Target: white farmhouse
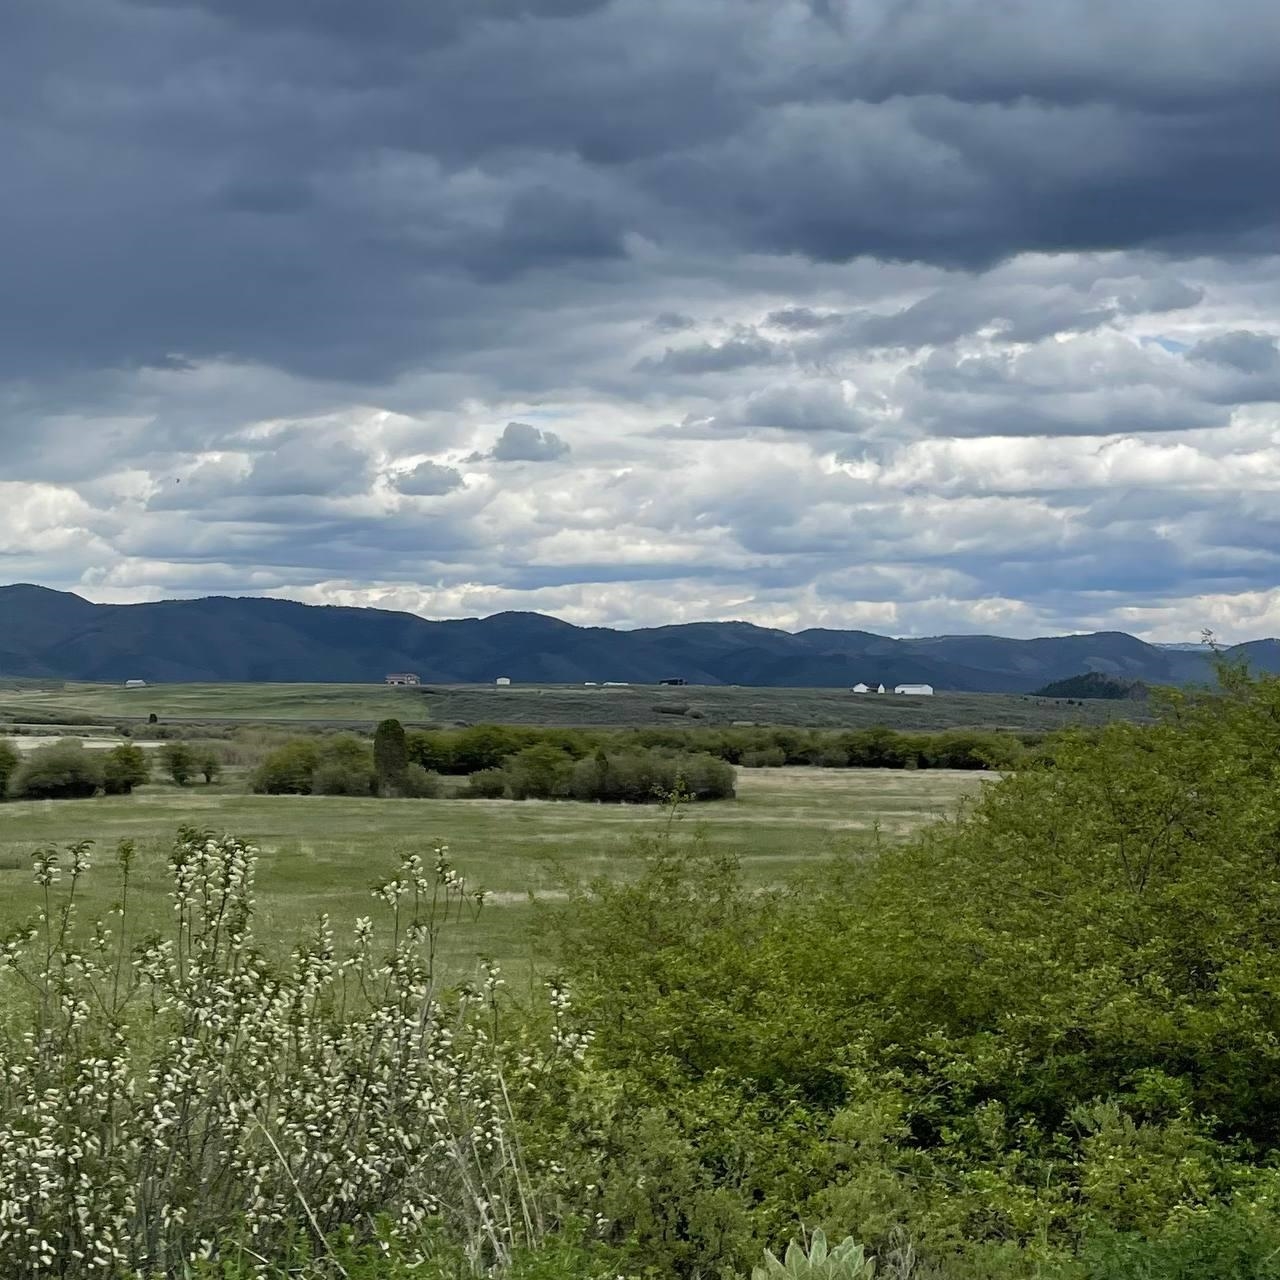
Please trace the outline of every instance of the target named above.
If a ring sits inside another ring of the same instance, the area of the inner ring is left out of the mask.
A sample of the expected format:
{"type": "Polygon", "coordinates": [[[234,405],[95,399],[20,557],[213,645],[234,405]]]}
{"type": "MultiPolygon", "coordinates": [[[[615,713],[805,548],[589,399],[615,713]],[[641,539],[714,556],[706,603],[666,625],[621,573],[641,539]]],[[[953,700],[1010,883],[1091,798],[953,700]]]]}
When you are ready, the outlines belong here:
{"type": "Polygon", "coordinates": [[[851,691],[855,693],[864,694],[870,692],[870,688],[865,682],[859,682],[853,686],[851,691]]]}
{"type": "Polygon", "coordinates": [[[902,684],[895,687],[894,692],[900,694],[922,696],[932,696],[934,693],[934,687],[928,684],[902,684]]]}

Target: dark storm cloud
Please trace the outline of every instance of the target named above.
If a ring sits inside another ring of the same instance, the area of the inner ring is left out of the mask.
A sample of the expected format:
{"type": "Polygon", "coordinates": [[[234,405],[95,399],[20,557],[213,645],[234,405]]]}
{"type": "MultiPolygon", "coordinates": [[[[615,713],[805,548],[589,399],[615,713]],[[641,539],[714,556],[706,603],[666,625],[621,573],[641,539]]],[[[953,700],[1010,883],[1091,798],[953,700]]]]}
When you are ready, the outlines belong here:
{"type": "MultiPolygon", "coordinates": [[[[0,294],[24,305],[6,310],[0,347],[11,374],[226,355],[324,376],[364,381],[447,358],[459,345],[457,318],[479,308],[500,329],[505,283],[542,268],[635,280],[627,235],[700,254],[760,251],[828,261],[868,255],[979,267],[1020,251],[1148,246],[1230,252],[1273,247],[1280,167],[1274,164],[1272,122],[1280,105],[1280,10],[1260,0],[1085,5],[1058,0],[1001,15],[977,0],[853,6],[647,0],[373,0],[357,7],[340,0],[16,0],[0,21],[6,55],[2,255],[0,294]]],[[[910,311],[897,321],[904,334],[945,322],[910,311]]]]}
{"type": "Polygon", "coordinates": [[[739,601],[915,595],[914,625],[935,626],[933,599],[1001,594],[1021,609],[1080,609],[1082,596],[1266,589],[1274,580],[1274,410],[1279,388],[1275,121],[1280,113],[1280,9],[1270,0],[1048,0],[1000,5],[978,0],[8,0],[0,21],[0,554],[45,547],[60,582],[115,580],[138,592],[252,579],[325,593],[335,580],[461,583],[518,593],[607,580],[636,587],[583,602],[593,621],[663,609],[705,614],[710,581],[739,601]],[[443,462],[478,447],[474,482],[443,462]]]}
{"type": "Polygon", "coordinates": [[[342,0],[126,0],[138,8],[201,10],[224,21],[246,26],[319,33],[344,41],[375,45],[408,43],[430,45],[456,38],[469,27],[488,21],[516,21],[527,18],[562,18],[583,15],[606,4],[608,0],[430,0],[383,0],[371,5],[352,5],[342,0]]]}

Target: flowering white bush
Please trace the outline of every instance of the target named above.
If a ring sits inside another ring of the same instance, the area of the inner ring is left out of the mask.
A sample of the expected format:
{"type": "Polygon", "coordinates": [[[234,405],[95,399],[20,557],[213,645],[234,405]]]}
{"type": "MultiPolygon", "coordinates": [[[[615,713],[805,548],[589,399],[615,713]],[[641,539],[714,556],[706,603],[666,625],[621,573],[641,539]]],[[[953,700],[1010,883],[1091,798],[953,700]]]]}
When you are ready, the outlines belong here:
{"type": "Polygon", "coordinates": [[[358,920],[349,953],[340,956],[325,918],[282,970],[271,967],[255,947],[252,928],[255,849],[239,839],[183,829],[170,858],[174,923],[170,936],[128,945],[131,844],[117,850],[122,898],[111,919],[82,936],[75,924],[75,888],[89,869],[89,844],[37,853],[34,870],[46,902],[35,923],[0,942],[0,1255],[6,1280],[177,1275],[194,1260],[228,1253],[268,1262],[280,1241],[306,1232],[320,1249],[331,1232],[389,1221],[408,1240],[428,1217],[464,1244],[476,1268],[507,1260],[514,1245],[538,1243],[544,1229],[517,1140],[511,1099],[583,1057],[586,1041],[562,1027],[567,996],[555,988],[551,1043],[516,1053],[499,1042],[496,996],[503,979],[491,965],[478,986],[442,995],[435,970],[439,931],[451,913],[480,907],[440,846],[430,870],[416,854],[403,857],[397,876],[374,892],[391,917],[387,945],[380,950],[372,920],[358,920]]]}

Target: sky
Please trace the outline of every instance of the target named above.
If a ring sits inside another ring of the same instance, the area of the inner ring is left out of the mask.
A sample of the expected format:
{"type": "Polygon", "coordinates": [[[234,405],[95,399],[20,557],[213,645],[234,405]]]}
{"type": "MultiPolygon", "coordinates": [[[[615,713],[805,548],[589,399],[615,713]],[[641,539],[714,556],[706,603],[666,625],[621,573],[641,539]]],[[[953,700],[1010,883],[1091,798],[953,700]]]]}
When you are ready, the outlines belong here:
{"type": "Polygon", "coordinates": [[[0,8],[0,582],[33,581],[111,603],[225,593],[404,609],[439,619],[523,608],[610,627],[735,618],[788,629],[847,626],[903,636],[977,631],[1022,636],[1115,628],[1164,642],[1280,635],[1280,148],[1280,6],[1269,0],[312,0],[6,0],[0,8]]]}

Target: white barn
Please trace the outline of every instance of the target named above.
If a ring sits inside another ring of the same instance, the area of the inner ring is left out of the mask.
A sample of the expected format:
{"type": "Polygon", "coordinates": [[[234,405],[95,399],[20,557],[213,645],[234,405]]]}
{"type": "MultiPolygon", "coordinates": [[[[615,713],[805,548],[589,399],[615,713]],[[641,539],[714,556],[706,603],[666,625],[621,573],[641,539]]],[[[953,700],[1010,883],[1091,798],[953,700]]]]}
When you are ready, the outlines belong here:
{"type": "Polygon", "coordinates": [[[932,696],[934,693],[934,687],[928,684],[902,684],[895,687],[894,692],[900,694],[922,696],[932,696]]]}
{"type": "Polygon", "coordinates": [[[503,676],[497,678],[495,682],[497,686],[502,687],[510,686],[512,682],[510,677],[503,676]]]}

